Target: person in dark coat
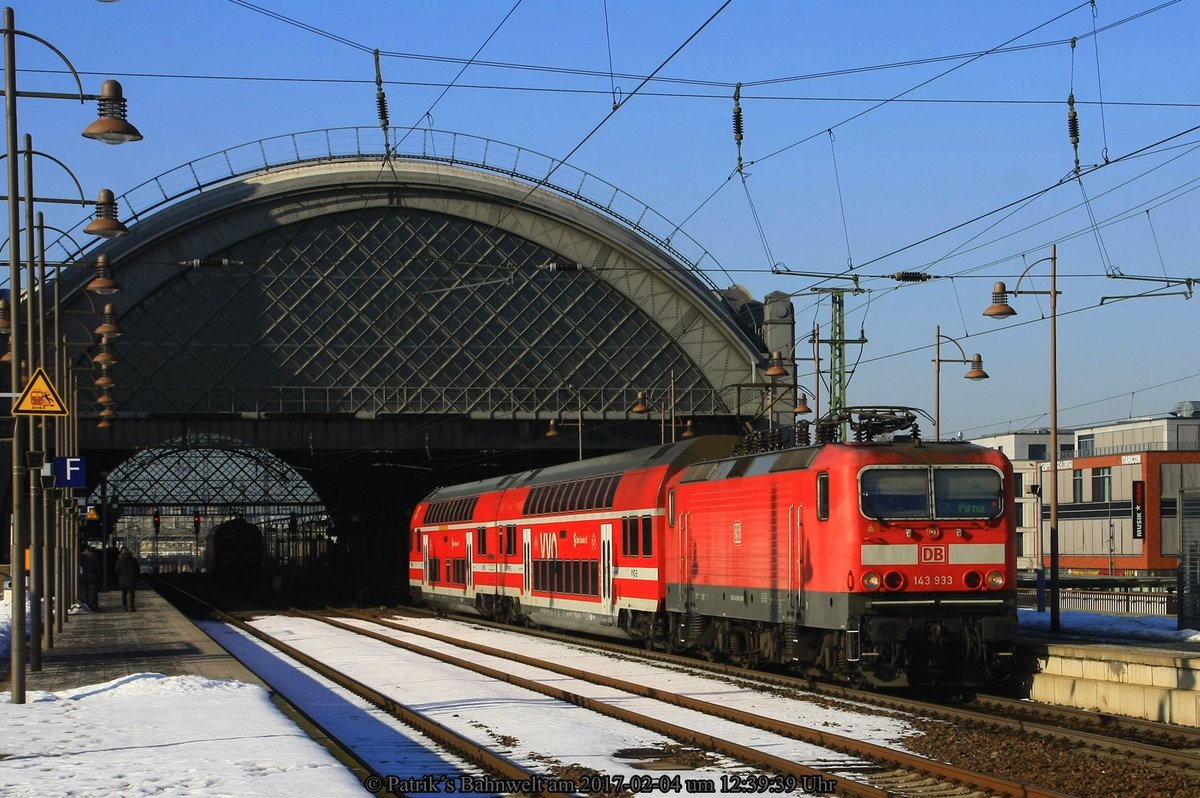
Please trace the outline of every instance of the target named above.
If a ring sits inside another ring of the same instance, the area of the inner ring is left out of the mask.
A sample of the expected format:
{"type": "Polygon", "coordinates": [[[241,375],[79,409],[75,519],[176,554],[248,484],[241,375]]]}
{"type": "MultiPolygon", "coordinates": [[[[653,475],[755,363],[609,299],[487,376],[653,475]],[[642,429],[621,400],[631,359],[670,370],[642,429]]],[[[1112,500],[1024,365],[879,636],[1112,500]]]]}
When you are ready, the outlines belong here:
{"type": "Polygon", "coordinates": [[[99,557],[95,550],[85,544],[81,546],[78,561],[79,602],[93,611],[99,611],[99,598],[100,564],[99,557]]]}
{"type": "Polygon", "coordinates": [[[127,547],[122,547],[119,552],[115,567],[117,584],[121,590],[123,608],[127,611],[136,612],[136,587],[140,574],[140,565],[137,559],[127,547]]]}

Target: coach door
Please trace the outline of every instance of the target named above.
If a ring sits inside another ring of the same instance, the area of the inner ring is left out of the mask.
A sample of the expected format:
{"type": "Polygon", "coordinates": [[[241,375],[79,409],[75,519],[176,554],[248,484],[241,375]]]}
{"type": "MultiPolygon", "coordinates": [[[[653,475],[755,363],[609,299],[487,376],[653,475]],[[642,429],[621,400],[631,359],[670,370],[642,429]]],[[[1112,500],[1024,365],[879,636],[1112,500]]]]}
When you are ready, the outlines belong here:
{"type": "Polygon", "coordinates": [[[788,534],[788,563],[789,575],[785,622],[800,622],[802,617],[803,598],[802,593],[802,583],[805,564],[804,533],[802,517],[802,506],[791,505],[789,509],[788,534]]]}
{"type": "Polygon", "coordinates": [[[614,572],[613,527],[612,523],[605,523],[600,526],[601,535],[600,540],[600,590],[601,606],[608,614],[613,612],[615,601],[613,586],[614,572]]]}
{"type": "Polygon", "coordinates": [[[680,608],[686,611],[691,609],[692,593],[691,585],[694,562],[693,552],[691,551],[689,526],[690,518],[690,513],[680,513],[678,520],[679,574],[679,596],[680,608]]]}
{"type": "Polygon", "coordinates": [[[532,531],[530,527],[526,527],[521,529],[522,539],[521,537],[522,565],[522,598],[528,598],[531,594],[532,568],[531,543],[532,531]]]}
{"type": "Polygon", "coordinates": [[[474,589],[474,535],[471,531],[467,531],[465,535],[465,555],[464,594],[468,594],[474,589]]]}
{"type": "Polygon", "coordinates": [[[422,570],[422,587],[430,587],[432,583],[430,572],[429,543],[429,535],[425,532],[421,532],[422,570]]]}

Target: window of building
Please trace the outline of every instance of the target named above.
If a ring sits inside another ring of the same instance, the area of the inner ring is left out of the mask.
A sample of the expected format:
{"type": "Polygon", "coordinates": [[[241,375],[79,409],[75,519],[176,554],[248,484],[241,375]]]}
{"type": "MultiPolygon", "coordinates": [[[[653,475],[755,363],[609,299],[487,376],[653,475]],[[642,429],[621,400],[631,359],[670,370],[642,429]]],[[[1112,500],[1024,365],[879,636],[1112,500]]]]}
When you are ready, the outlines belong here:
{"type": "Polygon", "coordinates": [[[1024,474],[1015,471],[1013,478],[1013,491],[1015,510],[1015,514],[1014,522],[1017,528],[1024,525],[1023,518],[1024,503],[1023,498],[1023,492],[1024,474]]]}
{"type": "Polygon", "coordinates": [[[1094,434],[1082,434],[1078,436],[1076,450],[1077,454],[1081,456],[1091,455],[1095,449],[1095,438],[1094,434]]]}
{"type": "Polygon", "coordinates": [[[1092,469],[1092,501],[1097,502],[1106,502],[1111,500],[1111,467],[1104,467],[1092,469]]]}
{"type": "Polygon", "coordinates": [[[1041,461],[1047,459],[1047,444],[1029,444],[1028,449],[1028,459],[1041,461]]]}
{"type": "Polygon", "coordinates": [[[1072,501],[1076,503],[1083,503],[1083,474],[1082,470],[1073,470],[1072,475],[1072,501]]]}

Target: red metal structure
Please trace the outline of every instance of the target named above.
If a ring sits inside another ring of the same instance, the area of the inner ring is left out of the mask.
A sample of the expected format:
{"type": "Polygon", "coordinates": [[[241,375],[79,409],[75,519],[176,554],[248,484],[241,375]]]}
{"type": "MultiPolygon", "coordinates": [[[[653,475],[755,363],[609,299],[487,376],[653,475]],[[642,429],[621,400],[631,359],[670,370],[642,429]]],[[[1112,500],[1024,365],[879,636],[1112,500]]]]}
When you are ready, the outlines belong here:
{"type": "Polygon", "coordinates": [[[877,685],[975,683],[1007,672],[1016,632],[1016,587],[1011,463],[1001,452],[960,442],[923,442],[917,434],[898,439],[889,434],[914,424],[908,409],[864,409],[844,414],[861,440],[742,454],[736,437],[712,436],[435,490],[416,507],[411,525],[410,584],[414,600],[453,611],[642,641],[656,648],[700,653],[750,665],[773,663],[877,685]]]}

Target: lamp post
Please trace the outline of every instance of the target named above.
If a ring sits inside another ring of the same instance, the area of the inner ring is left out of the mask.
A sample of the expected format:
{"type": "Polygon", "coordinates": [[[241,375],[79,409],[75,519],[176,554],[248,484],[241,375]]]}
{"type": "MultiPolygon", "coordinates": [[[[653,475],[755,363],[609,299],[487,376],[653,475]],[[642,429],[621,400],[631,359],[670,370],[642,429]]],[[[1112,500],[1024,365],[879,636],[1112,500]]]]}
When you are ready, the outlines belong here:
{"type": "MultiPolygon", "coordinates": [[[[670,373],[669,389],[665,406],[661,406],[660,427],[660,445],[664,445],[666,441],[665,433],[668,423],[668,413],[670,427],[672,432],[671,443],[677,442],[676,419],[676,391],[675,374],[673,369],[670,373]]],[[[657,404],[661,404],[645,391],[639,390],[636,396],[634,405],[630,407],[629,411],[639,415],[647,415],[657,404]]],[[[696,436],[692,420],[685,423],[683,432],[678,435],[686,440],[696,436]]]]}
{"type": "MultiPolygon", "coordinates": [[[[1020,275],[1015,289],[1009,292],[1003,282],[996,282],[993,291],[993,304],[984,311],[984,315],[994,318],[1003,318],[1016,315],[1016,311],[1007,303],[1007,294],[1048,295],[1050,310],[1050,363],[1049,386],[1050,418],[1049,446],[1050,450],[1049,510],[1050,578],[1050,632],[1057,634],[1060,628],[1059,557],[1058,506],[1058,439],[1056,329],[1057,305],[1056,270],[1056,245],[1052,244],[1050,256],[1031,263],[1020,275]],[[1050,264],[1050,291],[1020,290],[1021,281],[1033,267],[1048,260],[1050,264]]],[[[1040,565],[1041,553],[1039,549],[1038,556],[1040,565]]]]}
{"type": "MultiPolygon", "coordinates": [[[[583,461],[583,400],[582,393],[568,384],[566,388],[572,391],[576,394],[577,402],[577,417],[573,425],[577,427],[578,435],[578,460],[583,461]]],[[[543,437],[552,438],[557,438],[560,434],[560,427],[564,423],[556,419],[551,419],[549,423],[549,428],[543,437]]]]}
{"type": "Polygon", "coordinates": [[[935,367],[935,404],[934,408],[935,440],[940,440],[940,368],[942,363],[947,362],[970,364],[972,368],[964,375],[965,379],[976,381],[989,378],[988,374],[982,369],[982,356],[976,352],[969,360],[956,339],[940,333],[940,324],[936,328],[935,345],[935,356],[933,360],[935,367]],[[940,355],[941,342],[943,338],[955,344],[962,356],[962,359],[943,359],[940,355]]]}
{"type": "MultiPolygon", "coordinates": [[[[22,345],[19,306],[21,299],[21,255],[18,237],[20,228],[17,101],[20,96],[46,99],[99,100],[99,118],[83,131],[83,136],[112,144],[140,140],[142,134],[125,120],[125,103],[120,84],[115,81],[105,81],[99,96],[85,95],[77,72],[64,55],[44,39],[16,29],[13,9],[7,6],[3,12],[3,49],[7,192],[9,237],[10,340],[12,356],[10,363],[10,390],[16,394],[22,381],[21,364],[22,345]],[[48,92],[17,92],[16,40],[19,35],[30,38],[48,47],[65,63],[75,80],[78,92],[69,94],[48,92]]],[[[24,459],[27,446],[24,425],[18,421],[13,424],[12,446],[11,575],[13,584],[11,654],[10,664],[12,704],[25,704],[26,682],[25,603],[26,595],[24,553],[27,523],[26,493],[29,489],[24,459]]],[[[32,201],[32,192],[28,191],[27,199],[32,201]]]]}

